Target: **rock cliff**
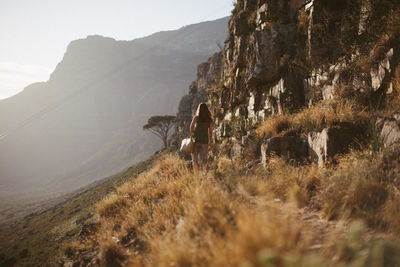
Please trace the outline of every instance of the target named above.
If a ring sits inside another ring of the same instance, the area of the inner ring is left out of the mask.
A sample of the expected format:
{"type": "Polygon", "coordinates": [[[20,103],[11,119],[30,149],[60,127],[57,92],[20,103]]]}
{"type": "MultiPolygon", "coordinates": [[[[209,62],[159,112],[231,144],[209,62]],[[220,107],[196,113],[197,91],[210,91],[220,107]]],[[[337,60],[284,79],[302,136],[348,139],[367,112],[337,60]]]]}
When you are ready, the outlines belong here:
{"type": "Polygon", "coordinates": [[[189,128],[192,117],[196,110],[199,103],[208,101],[208,90],[220,84],[221,80],[222,54],[221,52],[218,53],[216,53],[205,62],[199,65],[197,69],[197,80],[190,85],[189,90],[189,94],[185,95],[180,101],[178,108],[176,129],[176,133],[173,138],[176,144],[177,141],[183,137],[187,136],[189,133],[189,128]]]}
{"type": "Polygon", "coordinates": [[[385,239],[395,241],[400,233],[399,161],[400,125],[399,71],[398,62],[400,21],[399,5],[387,0],[313,0],[238,0],[228,25],[228,36],[223,50],[198,67],[197,78],[180,102],[174,144],[187,135],[189,124],[199,102],[206,101],[212,109],[215,121],[213,153],[222,157],[213,157],[209,172],[204,175],[188,169],[187,162],[169,153],[150,170],[118,189],[116,193],[98,205],[98,233],[90,237],[83,236],[79,245],[71,246],[68,266],[91,262],[105,265],[117,262],[123,265],[226,266],[306,266],[367,265],[371,262],[383,262],[399,267],[397,242],[385,243],[385,239]],[[368,231],[360,231],[361,221],[365,221],[368,231]],[[376,239],[368,233],[377,233],[383,239],[376,239]],[[360,226],[350,225],[354,218],[360,226]]]}
{"type": "Polygon", "coordinates": [[[100,265],[183,266],[265,266],[338,266],[367,265],[371,262],[385,262],[392,266],[399,266],[397,241],[400,233],[400,156],[400,86],[398,61],[400,21],[400,6],[391,0],[238,0],[228,25],[228,36],[223,50],[198,66],[197,80],[190,85],[189,93],[181,99],[173,144],[178,145],[181,138],[187,136],[190,122],[199,102],[206,101],[212,109],[215,121],[213,154],[222,157],[214,157],[207,174],[192,172],[187,163],[168,150],[158,154],[153,167],[141,175],[131,177],[129,181],[97,205],[97,217],[94,223],[83,225],[74,243],[66,250],[65,266],[94,264],[100,265]]]}
{"type": "MultiPolygon", "coordinates": [[[[198,101],[207,99],[215,117],[215,139],[230,148],[219,150],[244,153],[247,137],[254,135],[253,130],[269,118],[279,116],[290,116],[306,109],[312,110],[321,103],[342,103],[352,100],[359,111],[396,110],[387,107],[398,107],[399,35],[399,5],[393,2],[385,0],[333,1],[322,0],[258,1],[238,0],[228,25],[228,36],[220,56],[210,58],[205,65],[209,71],[201,72],[202,64],[199,68],[198,80],[191,85],[189,95],[182,99],[178,115],[179,121],[177,131],[185,135],[190,120],[198,101]],[[204,78],[204,72],[210,76],[204,78]]],[[[315,131],[305,130],[303,126],[282,133],[274,143],[285,142],[284,147],[296,147],[293,152],[304,151],[304,158],[313,158],[322,165],[324,161],[338,153],[345,151],[353,144],[363,138],[363,134],[368,130],[365,122],[338,119],[327,123],[325,117],[315,131]],[[288,144],[285,138],[293,135],[297,137],[296,145],[288,144]],[[302,149],[305,143],[308,149],[302,149]]],[[[272,149],[264,144],[264,154],[272,149]]],[[[272,151],[279,155],[283,151],[272,151]]],[[[263,137],[267,142],[268,136],[263,137]]]]}

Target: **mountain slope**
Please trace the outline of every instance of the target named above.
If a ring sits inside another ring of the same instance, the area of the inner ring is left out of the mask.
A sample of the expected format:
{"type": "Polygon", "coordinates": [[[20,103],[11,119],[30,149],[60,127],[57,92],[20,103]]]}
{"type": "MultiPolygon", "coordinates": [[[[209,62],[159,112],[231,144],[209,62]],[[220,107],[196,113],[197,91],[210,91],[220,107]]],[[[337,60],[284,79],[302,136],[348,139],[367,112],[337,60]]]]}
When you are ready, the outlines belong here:
{"type": "Polygon", "coordinates": [[[97,203],[106,195],[115,191],[115,187],[124,183],[150,168],[158,156],[154,156],[133,166],[119,175],[93,185],[89,188],[82,189],[79,193],[73,196],[66,196],[67,200],[42,212],[28,215],[17,223],[0,229],[0,266],[13,266],[15,263],[18,266],[56,266],[58,261],[63,254],[64,247],[75,238],[75,235],[79,233],[83,226],[91,224],[95,218],[93,211],[96,207],[97,203]]]}
{"type": "MultiPolygon", "coordinates": [[[[400,266],[400,206],[399,181],[400,165],[399,62],[397,57],[400,32],[400,6],[388,0],[360,1],[343,0],[334,2],[325,0],[259,1],[238,0],[229,23],[229,36],[224,49],[198,66],[198,77],[180,103],[176,138],[187,135],[188,124],[199,101],[208,101],[214,116],[214,141],[208,173],[193,173],[189,163],[171,149],[155,161],[145,172],[133,177],[98,203],[91,223],[82,226],[82,230],[64,250],[64,266],[98,265],[103,266],[400,266]]],[[[24,256],[25,246],[12,251],[24,256]]],[[[76,229],[80,221],[69,224],[76,229]]]]}
{"type": "Polygon", "coordinates": [[[214,140],[208,174],[192,171],[189,163],[177,154],[171,153],[155,163],[152,168],[117,189],[115,193],[104,198],[97,206],[96,229],[70,245],[66,251],[64,265],[145,266],[400,266],[400,196],[399,192],[400,148],[400,97],[399,77],[400,4],[386,0],[362,1],[295,0],[291,1],[271,0],[238,0],[229,23],[229,35],[224,48],[198,67],[198,77],[180,103],[175,145],[188,135],[189,124],[199,101],[207,101],[214,116],[214,140]]]}
{"type": "MultiPolygon", "coordinates": [[[[161,146],[158,140],[141,129],[150,115],[175,113],[177,104],[194,75],[195,66],[218,49],[217,43],[222,43],[226,36],[226,26],[228,17],[214,21],[187,26],[175,31],[162,32],[143,38],[131,41],[117,41],[99,36],[90,36],[84,39],[71,42],[62,60],[51,75],[48,82],[30,85],[21,93],[8,99],[0,101],[0,132],[6,134],[0,141],[0,185],[2,208],[10,207],[10,201],[17,205],[46,196],[68,192],[90,183],[96,179],[112,175],[128,167],[133,163],[150,155],[161,146]]],[[[5,212],[1,216],[8,217],[11,212],[5,212]]]]}

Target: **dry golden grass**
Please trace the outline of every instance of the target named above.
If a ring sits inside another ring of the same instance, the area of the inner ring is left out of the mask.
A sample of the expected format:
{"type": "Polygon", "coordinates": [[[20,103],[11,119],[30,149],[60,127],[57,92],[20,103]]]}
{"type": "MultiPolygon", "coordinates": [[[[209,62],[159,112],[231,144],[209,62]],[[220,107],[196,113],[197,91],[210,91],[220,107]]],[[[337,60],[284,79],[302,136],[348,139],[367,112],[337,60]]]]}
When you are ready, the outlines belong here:
{"type": "Polygon", "coordinates": [[[257,136],[269,138],[273,136],[277,136],[278,135],[284,131],[292,127],[292,120],[290,116],[282,115],[277,115],[279,116],[269,117],[256,129],[256,133],[259,135],[257,136]]]}
{"type": "Polygon", "coordinates": [[[113,178],[89,189],[85,190],[73,197],[45,211],[35,215],[33,214],[25,218],[18,223],[9,226],[0,230],[0,266],[11,266],[16,262],[15,266],[58,266],[60,261],[64,255],[72,256],[78,251],[82,251],[89,247],[94,247],[97,240],[93,240],[94,244],[86,244],[91,242],[91,238],[82,236],[85,240],[85,244],[79,244],[77,236],[84,225],[90,224],[97,220],[98,216],[94,214],[98,203],[103,197],[113,191],[115,187],[124,184],[128,179],[136,176],[148,168],[158,156],[154,156],[145,161],[139,163],[113,178]],[[21,257],[21,251],[28,251],[27,257],[21,257]]]}
{"type": "Polygon", "coordinates": [[[284,214],[280,215],[256,212],[252,207],[249,193],[240,189],[242,185],[239,179],[227,189],[226,184],[233,182],[224,175],[236,176],[231,160],[222,157],[218,164],[218,171],[221,175],[220,180],[214,178],[210,172],[207,177],[193,175],[186,167],[186,163],[175,156],[167,156],[151,170],[141,175],[137,179],[117,189],[117,194],[106,198],[98,207],[101,225],[96,238],[100,245],[100,262],[104,265],[121,262],[125,265],[133,264],[137,266],[225,266],[245,264],[263,267],[265,262],[286,262],[286,255],[297,255],[301,260],[307,253],[309,237],[303,236],[299,225],[294,218],[290,219],[284,214]],[[115,212],[118,207],[122,212],[115,212]]]}
{"type": "Polygon", "coordinates": [[[364,111],[358,110],[357,106],[354,102],[350,101],[342,101],[338,102],[334,101],[325,101],[327,102],[322,102],[316,105],[311,108],[304,109],[300,112],[294,115],[293,120],[294,125],[302,127],[306,129],[311,128],[318,128],[327,126],[337,122],[354,122],[365,117],[364,111]]]}
{"type": "Polygon", "coordinates": [[[382,226],[391,231],[397,235],[399,235],[400,233],[400,195],[398,191],[397,190],[391,194],[390,195],[387,201],[383,204],[378,216],[381,216],[382,222],[382,226]]]}
{"type": "Polygon", "coordinates": [[[293,165],[281,158],[273,158],[265,169],[258,170],[254,176],[237,178],[238,187],[242,186],[249,195],[256,196],[265,196],[295,203],[299,208],[309,206],[320,208],[324,211],[328,219],[348,219],[357,218],[365,220],[369,227],[380,230],[389,231],[400,237],[400,194],[398,177],[399,165],[399,152],[382,152],[375,154],[368,150],[363,151],[354,151],[338,160],[338,164],[321,169],[314,165],[307,165],[299,166],[293,165]]]}
{"type": "Polygon", "coordinates": [[[320,188],[320,201],[327,216],[332,219],[345,217],[358,218],[365,220],[368,225],[376,229],[388,231],[393,233],[399,237],[400,221],[400,194],[397,189],[395,179],[390,179],[391,167],[384,166],[383,161],[387,159],[386,152],[380,152],[385,155],[375,155],[367,151],[362,152],[353,152],[349,155],[342,158],[336,168],[328,170],[323,174],[321,179],[322,185],[320,188]]]}
{"type": "Polygon", "coordinates": [[[122,197],[119,195],[113,194],[108,196],[98,205],[97,210],[98,214],[102,217],[107,218],[113,218],[121,213],[123,210],[127,205],[127,200],[122,197]]]}
{"type": "Polygon", "coordinates": [[[241,184],[247,192],[248,194],[256,196],[264,196],[273,199],[277,198],[283,201],[289,201],[295,203],[299,208],[307,206],[312,197],[314,196],[320,183],[320,178],[321,170],[315,165],[296,166],[289,163],[284,159],[277,157],[272,157],[265,169],[259,168],[253,176],[249,177],[244,176],[239,179],[241,184]]]}
{"type": "Polygon", "coordinates": [[[320,131],[324,128],[335,123],[344,122],[348,122],[357,123],[366,119],[367,115],[365,111],[359,109],[354,101],[341,101],[339,102],[330,100],[328,101],[321,102],[316,105],[309,108],[305,108],[296,114],[290,115],[281,115],[267,118],[256,130],[257,136],[269,138],[273,136],[277,136],[290,129],[300,129],[306,133],[312,131],[320,131]]]}
{"type": "Polygon", "coordinates": [[[102,266],[119,266],[126,260],[127,256],[124,252],[115,242],[111,240],[112,241],[103,241],[102,244],[99,257],[101,260],[100,262],[102,266]]]}
{"type": "Polygon", "coordinates": [[[305,224],[291,212],[283,208],[272,209],[266,208],[269,201],[278,198],[284,201],[293,202],[299,207],[309,206],[315,202],[325,210],[328,216],[347,219],[354,218],[365,219],[369,225],[394,232],[400,228],[400,198],[389,189],[383,181],[374,177],[379,162],[374,163],[369,153],[353,153],[349,156],[342,158],[335,169],[318,169],[315,165],[295,166],[279,158],[274,158],[266,169],[260,168],[249,175],[243,175],[238,163],[224,157],[220,158],[216,164],[216,169],[205,176],[192,174],[184,161],[175,156],[167,155],[150,170],[142,174],[136,179],[118,188],[116,194],[106,198],[98,205],[99,223],[100,227],[95,237],[96,242],[88,242],[84,245],[95,247],[99,245],[99,260],[102,265],[127,266],[321,266],[331,264],[332,254],[343,263],[352,264],[365,254],[372,258],[376,257],[365,249],[375,245],[366,240],[363,248],[355,249],[350,241],[342,240],[341,246],[333,245],[310,226],[305,224]],[[324,253],[327,257],[318,256],[310,249],[316,241],[327,243],[317,244],[325,249],[324,253]],[[265,207],[259,203],[267,203],[265,207]]]}

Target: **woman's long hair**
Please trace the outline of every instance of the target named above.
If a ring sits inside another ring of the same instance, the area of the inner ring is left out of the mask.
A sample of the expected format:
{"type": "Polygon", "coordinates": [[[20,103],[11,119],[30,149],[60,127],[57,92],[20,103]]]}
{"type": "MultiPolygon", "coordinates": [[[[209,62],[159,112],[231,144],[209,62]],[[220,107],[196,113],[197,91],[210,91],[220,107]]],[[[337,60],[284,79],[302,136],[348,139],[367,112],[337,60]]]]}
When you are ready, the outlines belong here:
{"type": "Polygon", "coordinates": [[[198,116],[198,121],[201,122],[210,122],[210,124],[213,120],[212,115],[206,103],[200,103],[198,106],[196,113],[196,116],[198,116]]]}

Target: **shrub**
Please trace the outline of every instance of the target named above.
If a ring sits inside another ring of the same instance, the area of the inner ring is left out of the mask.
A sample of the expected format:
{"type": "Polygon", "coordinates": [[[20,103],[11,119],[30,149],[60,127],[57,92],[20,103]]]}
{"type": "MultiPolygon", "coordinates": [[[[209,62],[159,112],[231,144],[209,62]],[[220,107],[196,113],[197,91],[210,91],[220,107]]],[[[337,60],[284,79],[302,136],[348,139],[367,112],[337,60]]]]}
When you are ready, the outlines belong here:
{"type": "Polygon", "coordinates": [[[114,241],[106,241],[108,242],[103,242],[101,246],[99,258],[102,266],[112,267],[116,267],[123,266],[122,263],[126,260],[127,256],[121,247],[117,245],[114,241]]]}
{"type": "Polygon", "coordinates": [[[378,215],[381,208],[385,203],[389,196],[389,192],[386,183],[383,183],[381,178],[383,174],[378,167],[379,163],[375,161],[375,157],[367,152],[354,152],[349,156],[340,159],[338,167],[326,173],[322,180],[322,189],[321,196],[323,200],[324,211],[330,219],[345,217],[361,218],[366,220],[369,225],[379,227],[382,223],[382,218],[378,215]]]}
{"type": "Polygon", "coordinates": [[[349,122],[356,123],[366,117],[364,111],[358,111],[354,102],[350,101],[339,102],[331,101],[327,101],[320,103],[313,107],[304,109],[300,112],[294,115],[293,124],[297,127],[302,128],[303,132],[317,131],[321,131],[325,127],[333,124],[339,122],[349,122]]]}
{"type": "Polygon", "coordinates": [[[345,240],[339,243],[338,252],[339,259],[351,266],[399,266],[400,262],[400,246],[394,242],[373,237],[368,240],[369,235],[365,226],[362,222],[356,221],[351,224],[345,240]]]}
{"type": "Polygon", "coordinates": [[[259,137],[263,137],[268,138],[279,135],[280,134],[284,131],[290,129],[292,124],[291,119],[289,116],[285,115],[277,115],[279,116],[268,117],[256,130],[256,132],[259,137]]]}
{"type": "Polygon", "coordinates": [[[364,218],[371,226],[379,226],[381,219],[377,215],[381,207],[385,202],[388,196],[386,185],[380,183],[374,180],[370,179],[362,179],[362,178],[357,181],[352,183],[351,187],[349,188],[344,201],[344,205],[343,209],[348,210],[353,218],[354,217],[364,218]]]}
{"type": "Polygon", "coordinates": [[[383,229],[388,230],[393,233],[397,236],[400,234],[400,199],[399,192],[392,192],[389,196],[387,200],[380,210],[376,215],[376,216],[382,218],[381,225],[380,225],[383,229]]]}
{"type": "Polygon", "coordinates": [[[112,218],[120,214],[121,214],[123,208],[127,207],[127,200],[123,197],[119,195],[115,194],[113,194],[108,196],[102,201],[101,201],[97,207],[97,211],[100,216],[101,217],[108,218],[112,218]]]}
{"type": "Polygon", "coordinates": [[[309,108],[305,108],[296,114],[290,115],[280,115],[272,117],[268,117],[256,130],[257,136],[269,138],[280,134],[290,129],[300,129],[305,133],[313,131],[321,131],[322,129],[335,123],[344,122],[348,122],[356,124],[363,122],[367,119],[367,113],[364,111],[359,109],[354,101],[342,101],[338,102],[330,100],[319,103],[316,105],[309,108]]]}

